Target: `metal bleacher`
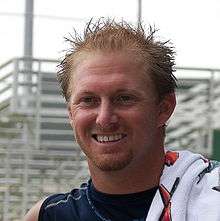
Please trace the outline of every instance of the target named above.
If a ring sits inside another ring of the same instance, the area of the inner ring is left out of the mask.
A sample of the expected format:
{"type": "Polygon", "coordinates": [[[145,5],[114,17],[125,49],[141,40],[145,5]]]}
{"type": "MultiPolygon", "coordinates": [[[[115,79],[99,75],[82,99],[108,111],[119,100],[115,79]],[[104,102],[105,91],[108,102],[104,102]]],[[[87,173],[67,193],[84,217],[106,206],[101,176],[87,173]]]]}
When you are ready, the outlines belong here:
{"type": "Polygon", "coordinates": [[[177,72],[181,70],[182,76],[179,80],[178,84],[177,97],[177,106],[168,124],[166,141],[168,145],[172,148],[177,149],[188,149],[192,151],[201,153],[206,156],[211,157],[213,152],[213,131],[220,128],[220,70],[209,69],[181,68],[177,68],[177,72]],[[194,72],[199,72],[200,78],[195,78],[191,77],[183,78],[185,73],[187,76],[187,72],[193,73],[194,72]]]}
{"type": "MultiPolygon", "coordinates": [[[[61,192],[68,191],[75,186],[87,179],[88,175],[87,165],[84,156],[77,145],[74,141],[73,134],[68,121],[66,106],[64,100],[59,93],[59,88],[56,79],[55,68],[56,70],[57,60],[39,59],[15,58],[0,66],[0,220],[9,221],[16,221],[21,219],[29,208],[39,199],[55,192],[61,192]],[[31,68],[29,71],[24,63],[31,62],[31,68]]],[[[177,108],[172,118],[168,124],[166,142],[169,147],[180,149],[187,148],[204,154],[210,156],[212,153],[212,130],[215,128],[220,128],[220,79],[218,78],[219,70],[201,70],[196,70],[207,74],[203,79],[183,78],[179,79],[179,88],[177,91],[177,108]]],[[[191,69],[186,69],[182,70],[177,68],[177,71],[195,71],[191,69]]]]}
{"type": "Polygon", "coordinates": [[[67,113],[64,99],[60,96],[55,74],[56,61],[35,59],[30,60],[32,68],[29,71],[25,70],[25,63],[28,59],[18,58],[10,61],[0,67],[0,170],[0,220],[20,220],[26,212],[36,201],[45,196],[55,192],[61,192],[69,190],[83,181],[88,177],[87,166],[85,162],[84,157],[79,148],[73,140],[73,133],[68,122],[67,113]]]}

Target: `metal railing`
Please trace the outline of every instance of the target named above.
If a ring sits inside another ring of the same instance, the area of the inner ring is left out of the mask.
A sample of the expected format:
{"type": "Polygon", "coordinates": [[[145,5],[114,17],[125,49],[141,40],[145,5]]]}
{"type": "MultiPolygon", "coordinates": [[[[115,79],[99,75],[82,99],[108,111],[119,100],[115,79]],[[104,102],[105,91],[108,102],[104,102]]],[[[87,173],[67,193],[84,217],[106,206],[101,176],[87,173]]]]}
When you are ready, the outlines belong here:
{"type": "Polygon", "coordinates": [[[60,95],[55,75],[56,61],[45,59],[44,60],[38,59],[18,58],[11,60],[0,67],[0,136],[0,181],[1,185],[0,192],[0,219],[5,221],[12,220],[21,219],[29,208],[35,202],[44,196],[56,191],[61,191],[59,183],[62,183],[62,191],[66,191],[75,186],[87,178],[88,174],[84,159],[84,155],[80,152],[78,147],[73,141],[73,134],[68,122],[66,107],[64,101],[60,95]],[[31,63],[32,70],[25,69],[25,62],[31,63]]]}
{"type": "Polygon", "coordinates": [[[168,125],[168,130],[167,141],[168,145],[174,148],[179,149],[189,149],[196,152],[199,152],[210,157],[213,152],[213,130],[219,128],[220,128],[220,117],[219,119],[220,112],[219,108],[220,100],[220,70],[218,69],[185,68],[177,68],[177,71],[181,71],[182,75],[179,81],[179,88],[177,91],[177,106],[175,111],[168,125]],[[199,78],[196,76],[200,76],[199,78]]]}
{"type": "MultiPolygon", "coordinates": [[[[87,165],[84,156],[80,151],[73,139],[72,131],[69,125],[66,107],[64,100],[60,95],[55,72],[56,66],[58,62],[56,60],[40,59],[16,58],[0,66],[0,184],[0,220],[11,221],[19,220],[34,202],[47,195],[54,192],[67,191],[77,185],[88,177],[87,165]],[[31,62],[32,70],[26,70],[25,62],[31,62]]],[[[211,156],[212,152],[212,134],[214,128],[220,128],[220,70],[208,69],[184,68],[177,68],[177,74],[180,73],[179,82],[179,88],[177,91],[177,107],[171,119],[168,123],[166,141],[167,146],[176,149],[181,149],[185,148],[211,156]],[[196,73],[194,77],[192,75],[196,73]]]]}

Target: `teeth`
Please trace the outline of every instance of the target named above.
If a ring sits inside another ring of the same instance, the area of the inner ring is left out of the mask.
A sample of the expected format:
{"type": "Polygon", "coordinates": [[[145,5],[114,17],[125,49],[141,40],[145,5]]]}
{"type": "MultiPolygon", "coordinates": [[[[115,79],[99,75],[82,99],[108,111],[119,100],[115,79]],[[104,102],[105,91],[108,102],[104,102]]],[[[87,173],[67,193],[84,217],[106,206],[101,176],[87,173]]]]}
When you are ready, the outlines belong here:
{"type": "Polygon", "coordinates": [[[109,136],[105,135],[97,135],[96,138],[98,142],[108,142],[117,141],[121,139],[122,139],[123,135],[121,134],[116,134],[114,135],[107,135],[109,136]]]}
{"type": "Polygon", "coordinates": [[[114,136],[112,135],[110,135],[108,139],[110,141],[114,141],[114,136]]]}
{"type": "Polygon", "coordinates": [[[104,140],[105,142],[108,141],[108,137],[106,136],[104,136],[104,140]]]}

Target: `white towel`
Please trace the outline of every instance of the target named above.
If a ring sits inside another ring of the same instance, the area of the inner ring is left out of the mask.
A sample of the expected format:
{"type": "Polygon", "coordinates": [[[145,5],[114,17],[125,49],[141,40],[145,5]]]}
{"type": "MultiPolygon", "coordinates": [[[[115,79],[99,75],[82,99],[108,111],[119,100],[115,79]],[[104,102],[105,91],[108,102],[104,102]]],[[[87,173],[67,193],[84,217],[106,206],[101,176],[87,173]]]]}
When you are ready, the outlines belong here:
{"type": "Polygon", "coordinates": [[[161,176],[159,188],[152,202],[146,221],[216,221],[220,221],[220,163],[213,161],[209,161],[199,154],[194,154],[188,151],[166,151],[165,164],[162,176],[161,176]]]}

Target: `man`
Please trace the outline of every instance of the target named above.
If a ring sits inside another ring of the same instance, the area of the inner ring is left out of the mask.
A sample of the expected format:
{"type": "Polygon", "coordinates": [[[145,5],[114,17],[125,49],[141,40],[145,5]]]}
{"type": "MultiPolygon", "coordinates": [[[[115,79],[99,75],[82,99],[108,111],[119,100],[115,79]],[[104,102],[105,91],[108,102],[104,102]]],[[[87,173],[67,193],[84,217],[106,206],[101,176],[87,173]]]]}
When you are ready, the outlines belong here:
{"type": "Polygon", "coordinates": [[[150,28],[147,35],[140,25],[137,29],[124,22],[105,21],[101,20],[94,24],[89,23],[82,39],[78,37],[68,40],[71,44],[71,49],[59,66],[58,78],[65,98],[67,102],[70,122],[76,139],[87,158],[91,179],[79,188],[65,194],[56,194],[37,203],[26,216],[25,221],[50,221],[54,220],[65,221],[135,221],[139,220],[156,221],[185,221],[205,220],[220,221],[220,215],[219,168],[218,164],[207,160],[198,154],[193,154],[187,151],[173,152],[164,148],[165,126],[173,112],[176,104],[175,95],[176,80],[173,75],[174,55],[172,48],[165,43],[155,40],[155,30],[150,28]]]}

